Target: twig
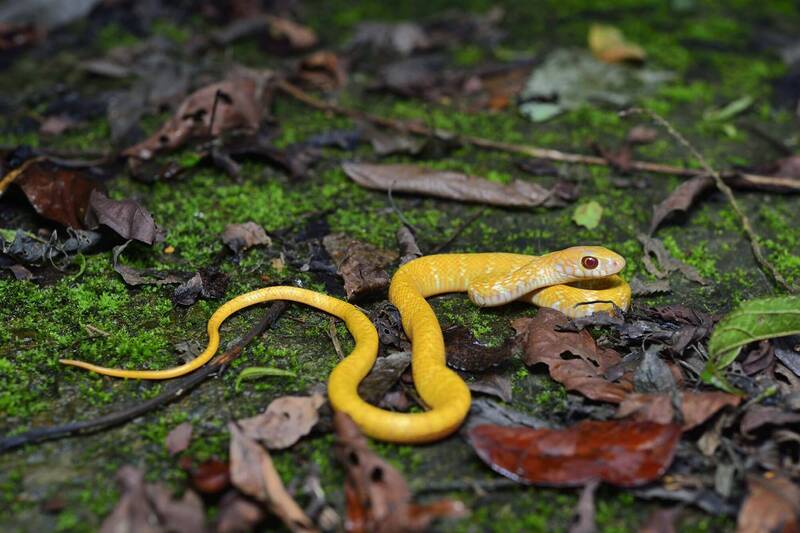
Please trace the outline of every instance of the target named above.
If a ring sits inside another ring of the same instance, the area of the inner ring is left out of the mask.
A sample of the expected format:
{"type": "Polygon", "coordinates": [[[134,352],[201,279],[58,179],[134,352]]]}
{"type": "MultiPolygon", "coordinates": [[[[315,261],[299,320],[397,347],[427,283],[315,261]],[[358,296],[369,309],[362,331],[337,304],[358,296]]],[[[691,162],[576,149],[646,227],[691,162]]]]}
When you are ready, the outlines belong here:
{"type": "MultiPolygon", "coordinates": [[[[309,94],[286,80],[279,80],[275,87],[304,104],[319,110],[374,124],[378,126],[427,137],[431,137],[447,141],[457,141],[463,144],[469,144],[479,148],[523,155],[530,157],[567,163],[601,166],[610,166],[609,162],[603,157],[572,153],[526,145],[507,143],[470,135],[462,135],[440,128],[432,128],[418,122],[391,119],[344,107],[323,101],[309,94]]],[[[725,179],[733,179],[745,186],[755,187],[767,185],[787,191],[800,193],[800,180],[746,173],[726,172],[721,176],[725,179]]],[[[680,167],[646,161],[635,160],[630,162],[629,170],[691,177],[701,174],[700,170],[680,167]]]]}
{"type": "Polygon", "coordinates": [[[794,293],[798,290],[789,284],[780,273],[766,258],[760,245],[758,236],[753,229],[750,221],[741,208],[733,193],[732,189],[724,182],[720,174],[712,167],[698,150],[679,132],[665,119],[658,114],[648,109],[642,108],[631,108],[621,113],[622,117],[633,114],[643,114],[649,116],[661,126],[675,139],[688,150],[703,168],[704,172],[712,176],[717,187],[725,196],[738,218],[750,243],[752,252],[760,268],[776,283],[787,292],[794,293]]]}
{"type": "Polygon", "coordinates": [[[33,429],[21,434],[0,439],[0,454],[22,446],[77,435],[90,433],[118,425],[158,408],[183,396],[208,377],[216,373],[233,360],[239,356],[243,348],[272,325],[288,306],[287,302],[276,302],[268,308],[263,318],[251,328],[245,336],[231,348],[216,358],[212,362],[186,377],[171,384],[165,392],[154,398],[125,409],[91,420],[68,423],[64,425],[33,429]]]}
{"type": "Polygon", "coordinates": [[[328,327],[328,333],[338,357],[341,361],[345,358],[338,335],[336,327],[336,322],[334,318],[330,316],[328,327]]]}

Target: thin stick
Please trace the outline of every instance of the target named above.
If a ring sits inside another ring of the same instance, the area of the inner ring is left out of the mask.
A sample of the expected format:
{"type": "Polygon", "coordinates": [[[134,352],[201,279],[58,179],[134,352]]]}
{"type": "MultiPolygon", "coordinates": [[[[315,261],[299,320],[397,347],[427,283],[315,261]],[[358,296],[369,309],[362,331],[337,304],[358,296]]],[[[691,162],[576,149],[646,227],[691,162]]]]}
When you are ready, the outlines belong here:
{"type": "MultiPolygon", "coordinates": [[[[440,128],[431,128],[418,122],[391,119],[344,107],[323,101],[307,93],[298,87],[285,80],[280,80],[275,87],[304,104],[319,110],[371,123],[375,125],[408,133],[450,141],[454,140],[484,149],[524,155],[530,157],[568,163],[601,166],[611,166],[606,159],[596,156],[572,153],[526,145],[507,143],[469,135],[462,135],[440,128]]],[[[734,180],[744,186],[755,187],[763,187],[767,186],[787,191],[800,193],[800,180],[776,176],[768,176],[745,173],[730,172],[723,174],[722,178],[734,180]]],[[[628,167],[635,171],[693,177],[704,171],[645,161],[633,160],[628,167]]]]}
{"type": "Polygon", "coordinates": [[[797,288],[791,286],[780,273],[766,258],[760,244],[759,239],[753,228],[749,219],[742,210],[731,189],[723,180],[720,174],[712,167],[698,150],[679,132],[665,119],[658,114],[648,109],[642,108],[631,108],[621,113],[622,116],[637,114],[644,114],[650,117],[666,130],[669,134],[688,150],[703,168],[704,172],[712,176],[717,187],[725,196],[738,218],[750,243],[752,252],[759,266],[775,283],[788,292],[792,293],[797,292],[797,288]]]}
{"type": "Polygon", "coordinates": [[[90,433],[121,424],[156,409],[185,395],[196,386],[210,376],[215,374],[240,355],[243,348],[272,325],[288,306],[287,302],[276,302],[268,308],[263,318],[234,346],[205,366],[186,377],[175,382],[163,393],[154,398],[125,409],[91,420],[68,423],[64,425],[33,429],[21,434],[0,439],[0,454],[22,446],[77,435],[90,433]]]}

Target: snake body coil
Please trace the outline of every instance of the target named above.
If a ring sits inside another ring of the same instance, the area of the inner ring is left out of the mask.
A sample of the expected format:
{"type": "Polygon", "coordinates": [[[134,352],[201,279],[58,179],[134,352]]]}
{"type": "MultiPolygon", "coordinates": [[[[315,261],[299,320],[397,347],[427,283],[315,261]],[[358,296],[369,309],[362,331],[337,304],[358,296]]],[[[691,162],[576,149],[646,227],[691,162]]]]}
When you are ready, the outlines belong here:
{"type": "Polygon", "coordinates": [[[464,381],[454,372],[446,367],[444,342],[438,320],[425,298],[437,294],[466,291],[473,302],[480,306],[499,306],[514,300],[520,300],[557,309],[572,317],[584,316],[616,306],[626,310],[630,302],[630,288],[617,274],[625,265],[624,258],[602,247],[580,246],[540,256],[501,253],[447,254],[422,257],[403,265],[393,277],[388,297],[401,313],[403,327],[412,344],[412,371],[416,389],[429,410],[422,413],[399,413],[383,410],[362,400],[356,391],[360,382],[372,368],[378,349],[378,335],[370,320],[355,306],[330,296],[300,288],[284,286],[263,288],[239,296],[225,303],[213,314],[208,323],[209,342],[203,353],[186,364],[164,370],[129,370],[105,368],[81,361],[62,359],[62,363],[79,367],[110,376],[140,379],[166,379],[183,375],[202,366],[212,358],[219,346],[219,326],[228,316],[247,306],[274,300],[288,300],[306,304],[344,320],[355,341],[355,348],[331,373],[328,385],[329,398],[334,409],[348,413],[366,434],[377,439],[396,442],[416,443],[436,440],[456,431],[470,408],[471,395],[464,381]]]}

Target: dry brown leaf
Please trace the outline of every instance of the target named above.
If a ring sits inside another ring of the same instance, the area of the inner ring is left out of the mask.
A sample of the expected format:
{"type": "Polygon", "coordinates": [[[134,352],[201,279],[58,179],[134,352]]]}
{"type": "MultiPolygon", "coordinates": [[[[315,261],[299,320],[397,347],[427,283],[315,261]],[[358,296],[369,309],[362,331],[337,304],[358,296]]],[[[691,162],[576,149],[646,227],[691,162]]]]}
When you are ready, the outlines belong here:
{"type": "Polygon", "coordinates": [[[222,241],[226,245],[237,255],[253,246],[262,245],[271,246],[271,239],[266,233],[262,226],[252,221],[239,224],[231,224],[227,225],[221,237],[222,241]]]}
{"type": "Polygon", "coordinates": [[[607,370],[622,361],[620,355],[612,349],[598,347],[588,331],[557,331],[569,327],[569,319],[561,313],[552,309],[540,308],[535,318],[522,318],[511,322],[524,349],[523,361],[530,366],[540,363],[547,365],[552,378],[561,383],[569,390],[575,390],[594,400],[620,403],[633,389],[632,378],[630,372],[626,373],[615,382],[608,381],[604,376],[607,370]],[[579,358],[565,358],[564,354],[571,354],[579,358]]]}
{"type": "Polygon", "coordinates": [[[252,531],[258,523],[262,521],[264,517],[264,512],[259,505],[244,497],[235,491],[231,490],[224,495],[220,501],[218,515],[216,523],[216,533],[240,533],[252,531]]]}
{"type": "Polygon", "coordinates": [[[475,202],[493,205],[517,207],[529,207],[544,206],[548,207],[563,206],[571,199],[560,193],[557,187],[552,190],[548,190],[537,184],[520,180],[515,180],[508,184],[496,183],[477,176],[470,176],[459,172],[424,168],[420,166],[407,164],[376,164],[344,163],[343,169],[347,175],[357,183],[367,188],[402,193],[418,194],[468,202],[475,202]]]}
{"type": "MultiPolygon", "coordinates": [[[[680,396],[680,408],[684,432],[703,423],[723,408],[727,406],[735,407],[740,403],[741,397],[720,391],[702,392],[681,391],[680,396]]],[[[670,424],[676,420],[675,411],[671,395],[667,393],[649,394],[631,393],[623,399],[618,408],[616,416],[621,418],[631,416],[634,420],[655,422],[661,424],[670,424]]]]}
{"type": "Polygon", "coordinates": [[[158,227],[149,211],[137,201],[132,199],[118,200],[112,200],[99,190],[92,190],[89,200],[88,210],[85,217],[86,225],[89,229],[95,229],[102,224],[110,228],[124,239],[129,240],[133,239],[151,245],[156,242],[164,241],[163,231],[158,227]]]}
{"type": "Polygon", "coordinates": [[[193,429],[191,422],[185,422],[180,424],[171,430],[166,437],[165,444],[171,456],[183,451],[187,448],[191,440],[193,429]]]}
{"type": "Polygon", "coordinates": [[[706,284],[708,283],[699,273],[695,268],[681,261],[676,259],[669,253],[664,244],[660,239],[642,234],[636,236],[643,246],[644,254],[642,259],[645,267],[648,272],[660,279],[667,277],[671,272],[678,271],[685,277],[691,281],[701,284],[706,284]],[[653,261],[653,256],[659,264],[657,266],[653,261]]]}
{"type": "Polygon", "coordinates": [[[346,528],[347,532],[389,533],[404,532],[409,533],[425,531],[432,520],[438,517],[460,517],[466,515],[466,509],[459,501],[443,500],[426,505],[419,505],[411,502],[412,495],[402,475],[393,467],[370,450],[366,440],[350,417],[341,411],[334,414],[334,425],[337,436],[335,451],[336,456],[346,470],[345,492],[347,504],[347,517],[346,528]]]}
{"type": "Polygon", "coordinates": [[[446,349],[446,363],[452,368],[469,372],[482,372],[512,357],[512,342],[508,342],[500,346],[492,347],[476,339],[468,327],[458,325],[449,327],[442,331],[446,349]]]}
{"type": "Polygon", "coordinates": [[[654,232],[669,215],[678,212],[686,212],[700,195],[715,184],[712,177],[707,175],[697,175],[688,180],[683,182],[671,192],[667,198],[653,207],[653,214],[649,230],[650,235],[654,232]]]}
{"type": "Polygon", "coordinates": [[[310,48],[316,45],[318,40],[314,31],[310,28],[288,19],[270,15],[265,15],[271,35],[275,38],[280,39],[285,39],[289,44],[291,48],[298,50],[310,48]]]}
{"type": "Polygon", "coordinates": [[[345,85],[347,81],[347,76],[345,68],[337,55],[331,51],[323,50],[319,50],[305,57],[301,62],[298,69],[297,76],[300,80],[311,85],[316,88],[325,91],[331,91],[339,89],[345,85]]]}
{"type": "Polygon", "coordinates": [[[233,421],[228,426],[231,434],[230,449],[230,463],[231,481],[241,492],[267,505],[272,512],[281,519],[288,529],[294,532],[310,532],[317,531],[312,522],[287,491],[267,451],[254,440],[246,436],[233,421]]]}
{"type": "Polygon", "coordinates": [[[782,476],[769,473],[763,477],[752,475],[748,476],[748,495],[739,512],[737,524],[737,533],[752,533],[775,532],[789,533],[800,530],[800,488],[790,480],[782,476]]]}
{"type": "Polygon", "coordinates": [[[150,159],[158,152],[177,148],[192,138],[216,137],[227,130],[239,129],[255,132],[259,127],[265,108],[263,101],[267,92],[267,86],[271,78],[271,73],[256,74],[248,73],[206,86],[190,94],[181,104],[174,115],[157,131],[147,139],[123,151],[123,155],[143,159],[150,159]]]}
{"type": "Polygon", "coordinates": [[[800,413],[793,412],[773,406],[754,405],[748,408],[741,420],[740,425],[741,432],[747,436],[751,436],[752,432],[766,425],[777,426],[800,423],[800,413]]]}
{"type": "Polygon", "coordinates": [[[370,244],[359,241],[341,233],[326,235],[323,240],[323,245],[336,264],[338,272],[343,277],[345,290],[348,300],[353,300],[380,293],[388,288],[390,280],[389,275],[383,268],[398,258],[395,251],[385,251],[370,244]]]}
{"type": "Polygon", "coordinates": [[[135,532],[140,533],[193,533],[205,531],[204,519],[205,515],[202,502],[196,494],[187,490],[181,500],[174,500],[169,490],[159,485],[144,482],[144,472],[132,466],[123,466],[117,473],[117,479],[121,488],[121,496],[114,509],[105,519],[101,527],[101,533],[135,532]]]}
{"type": "Polygon", "coordinates": [[[593,24],[590,28],[588,38],[589,46],[593,55],[598,59],[607,63],[617,63],[627,61],[635,61],[640,62],[645,59],[646,53],[642,47],[626,40],[620,30],[614,26],[599,24],[593,24]]]}
{"type": "Polygon", "coordinates": [[[239,420],[238,423],[245,435],[252,439],[257,440],[270,449],[283,449],[291,446],[301,438],[309,433],[319,420],[318,409],[323,405],[325,400],[321,394],[315,394],[311,396],[286,396],[273,400],[263,413],[254,417],[239,420]]]}
{"type": "Polygon", "coordinates": [[[383,357],[377,358],[369,374],[359,383],[358,390],[359,395],[366,401],[377,404],[400,378],[403,373],[409,366],[411,362],[411,353],[407,351],[391,353],[383,357]]]}

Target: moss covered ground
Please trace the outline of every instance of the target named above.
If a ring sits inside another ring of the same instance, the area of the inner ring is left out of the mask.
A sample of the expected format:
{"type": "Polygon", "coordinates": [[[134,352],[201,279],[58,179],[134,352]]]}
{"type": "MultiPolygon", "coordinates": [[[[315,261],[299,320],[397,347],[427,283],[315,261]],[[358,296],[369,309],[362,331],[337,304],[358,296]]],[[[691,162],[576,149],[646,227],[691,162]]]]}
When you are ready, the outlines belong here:
{"type": "MultiPolygon", "coordinates": [[[[462,64],[489,58],[525,57],[560,46],[583,46],[591,22],[612,22],[649,52],[648,64],[678,72],[677,78],[641,103],[669,118],[716,166],[759,165],[779,157],[735,120],[722,123],[704,121],[703,113],[747,94],[756,101],[744,120],[780,138],[797,140],[797,118],[774,98],[772,86],[787,70],[776,54],[753,47],[763,26],[786,32],[800,24],[795,2],[691,2],[686,12],[659,1],[597,2],[553,0],[546,2],[513,2],[506,5],[509,38],[496,50],[467,47],[452,54],[462,64]]],[[[158,394],[163,385],[100,377],[58,365],[59,357],[85,358],[109,366],[160,368],[176,364],[175,345],[184,341],[205,342],[205,323],[219,302],[202,300],[187,309],[173,306],[169,287],[127,287],[112,268],[110,252],[87,256],[84,272],[73,271],[51,283],[18,282],[5,273],[0,278],[0,433],[14,433],[38,426],[90,418],[158,394]]],[[[150,479],[165,480],[177,490],[186,479],[162,444],[167,431],[182,421],[192,421],[196,436],[188,453],[198,459],[227,456],[227,420],[259,413],[273,398],[324,382],[337,360],[327,336],[328,317],[294,306],[274,327],[250,345],[226,375],[203,384],[182,400],[116,429],[25,448],[0,456],[0,527],[4,530],[92,531],[97,528],[118,497],[113,475],[123,463],[145,466],[150,479]],[[298,377],[247,381],[238,394],[232,388],[238,371],[245,366],[273,366],[294,371],[298,377]],[[67,505],[57,513],[42,512],[41,504],[57,494],[67,505]]],[[[190,168],[181,180],[145,185],[122,176],[108,183],[112,196],[139,198],[168,232],[163,246],[129,248],[124,261],[139,267],[194,269],[206,266],[223,250],[219,235],[227,224],[255,220],[273,235],[288,237],[322,217],[333,230],[391,249],[401,222],[392,212],[386,195],[357,187],[339,170],[342,159],[371,157],[368,150],[345,154],[332,149],[303,182],[256,162],[246,163],[241,183],[197,161],[189,149],[170,157],[190,168]]],[[[581,183],[581,202],[595,200],[606,210],[599,228],[588,230],[572,223],[572,207],[557,210],[487,208],[451,246],[454,251],[499,250],[534,254],[579,243],[601,244],[622,253],[629,261],[624,275],[646,278],[636,234],[648,228],[651,207],[681,181],[664,175],[643,176],[649,186],[639,191],[614,187],[617,170],[565,165],[562,172],[581,183]]],[[[674,277],[674,292],[647,301],[651,303],[686,302],[714,312],[727,310],[740,301],[775,291],[754,263],[738,222],[720,194],[711,194],[684,218],[658,232],[673,255],[696,267],[712,283],[702,287],[674,277]]],[[[49,57],[23,53],[0,75],[0,93],[40,95],[0,118],[0,144],[98,150],[106,146],[109,126],[101,119],[52,141],[24,124],[44,110],[56,79],[87,94],[108,89],[109,83],[86,78],[73,69],[76,62],[122,44],[133,44],[146,37],[113,22],[99,28],[85,21],[64,31],[90,31],[82,49],[67,49],[49,57]]],[[[631,124],[611,109],[588,106],[538,126],[511,112],[469,114],[441,105],[375,94],[345,93],[340,102],[389,117],[421,119],[434,126],[503,141],[584,152],[592,141],[620,141],[631,124]]],[[[468,490],[450,492],[474,509],[470,519],[438,526],[445,531],[564,531],[577,501],[577,491],[520,487],[480,495],[468,490]]],[[[435,445],[416,447],[377,444],[373,447],[401,468],[415,489],[434,483],[494,477],[457,436],[435,445]]],[[[790,281],[800,282],[800,218],[795,197],[751,192],[737,193],[778,270],[790,281]]],[[[304,19],[328,44],[341,44],[361,20],[418,19],[454,5],[450,1],[348,2],[304,2],[304,19]]],[[[261,286],[266,281],[291,281],[325,291],[322,281],[291,266],[274,270],[282,247],[277,236],[272,247],[250,250],[238,265],[224,260],[220,268],[232,278],[226,297],[261,286]]],[[[423,251],[443,242],[481,206],[399,196],[397,206],[416,227],[423,251]]],[[[331,455],[331,435],[316,435],[273,457],[285,481],[300,478],[318,464],[325,492],[340,506],[343,475],[331,455]]],[[[507,320],[533,312],[521,306],[478,311],[461,295],[437,298],[433,304],[443,324],[465,324],[481,339],[498,344],[512,335],[507,320]]],[[[532,179],[517,168],[514,156],[464,147],[423,163],[505,180],[532,179]]],[[[273,111],[282,126],[278,143],[284,145],[353,124],[281,98],[273,111]]],[[[520,364],[514,370],[515,407],[539,413],[556,412],[567,404],[564,388],[520,364]]],[[[638,502],[626,491],[604,488],[598,494],[598,525],[602,531],[631,531],[641,525],[655,504],[638,502]]],[[[278,66],[279,61],[259,51],[258,44],[247,39],[209,61],[237,60],[254,67],[278,66]]],[[[638,152],[641,158],[679,165],[694,163],[664,135],[638,152]]],[[[202,20],[162,21],[147,29],[179,44],[204,27],[202,20]]],[[[732,520],[688,511],[679,527],[683,531],[718,531],[732,528],[732,520]]],[[[223,324],[223,342],[231,342],[258,318],[249,310],[223,324]]],[[[485,12],[493,3],[470,0],[457,7],[485,12]]],[[[165,116],[144,120],[142,126],[152,132],[165,116]]],[[[351,345],[344,329],[339,329],[346,351],[351,345]]]]}

